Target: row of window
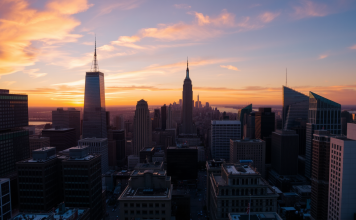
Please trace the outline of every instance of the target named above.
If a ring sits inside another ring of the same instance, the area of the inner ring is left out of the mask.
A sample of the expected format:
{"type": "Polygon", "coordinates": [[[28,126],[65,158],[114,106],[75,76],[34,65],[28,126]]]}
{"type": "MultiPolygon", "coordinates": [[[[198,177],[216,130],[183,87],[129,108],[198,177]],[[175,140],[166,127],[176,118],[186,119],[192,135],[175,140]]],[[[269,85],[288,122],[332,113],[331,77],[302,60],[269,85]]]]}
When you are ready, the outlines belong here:
{"type": "Polygon", "coordinates": [[[160,214],[165,215],[166,213],[166,211],[164,210],[158,211],[160,210],[154,210],[156,211],[150,210],[129,210],[131,211],[126,210],[125,209],[124,214],[129,215],[127,214],[136,215],[142,215],[140,214],[147,215],[147,214],[154,215],[152,214],[158,215],[160,214]]]}
{"type": "Polygon", "coordinates": [[[160,207],[164,208],[165,207],[165,203],[161,203],[161,206],[160,203],[154,203],[156,204],[150,203],[124,203],[124,207],[138,207],[136,208],[142,207],[144,208],[149,207],[151,208],[156,207],[156,208],[160,207]]]}

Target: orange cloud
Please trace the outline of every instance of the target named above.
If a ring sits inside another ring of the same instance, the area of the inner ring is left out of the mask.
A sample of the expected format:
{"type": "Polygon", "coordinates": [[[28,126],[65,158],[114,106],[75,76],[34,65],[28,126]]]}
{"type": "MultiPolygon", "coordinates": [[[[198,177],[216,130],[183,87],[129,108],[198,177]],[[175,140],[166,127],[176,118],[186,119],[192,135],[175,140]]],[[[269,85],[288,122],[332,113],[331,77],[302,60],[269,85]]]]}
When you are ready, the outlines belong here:
{"type": "Polygon", "coordinates": [[[268,23],[272,21],[281,14],[279,13],[266,12],[264,13],[263,14],[259,16],[260,20],[265,23],[268,23]]]}
{"type": "Polygon", "coordinates": [[[41,77],[47,75],[47,73],[40,73],[36,72],[40,70],[38,69],[27,69],[29,70],[24,70],[22,71],[30,76],[30,77],[35,78],[41,77]]]}
{"type": "Polygon", "coordinates": [[[221,68],[225,68],[231,70],[240,71],[237,67],[230,65],[220,65],[221,68]]]}
{"type": "Polygon", "coordinates": [[[350,49],[355,49],[356,51],[356,44],[352,46],[351,45],[350,49]]]}
{"type": "Polygon", "coordinates": [[[319,4],[308,0],[302,0],[300,6],[295,6],[294,8],[294,12],[293,17],[297,18],[295,19],[300,19],[308,17],[321,17],[325,16],[330,13],[329,12],[327,6],[323,4],[319,4]]]}
{"type": "Polygon", "coordinates": [[[43,10],[39,10],[31,8],[28,2],[24,0],[4,0],[0,2],[0,52],[0,75],[9,74],[21,70],[26,66],[33,65],[37,60],[41,50],[32,46],[32,41],[38,41],[44,44],[51,44],[61,42],[69,42],[74,41],[81,35],[74,35],[69,33],[81,23],[70,15],[86,10],[90,7],[86,0],[54,0],[47,3],[43,10]]]}
{"type": "Polygon", "coordinates": [[[324,54],[320,55],[318,59],[320,60],[328,57],[328,54],[324,54]]]}

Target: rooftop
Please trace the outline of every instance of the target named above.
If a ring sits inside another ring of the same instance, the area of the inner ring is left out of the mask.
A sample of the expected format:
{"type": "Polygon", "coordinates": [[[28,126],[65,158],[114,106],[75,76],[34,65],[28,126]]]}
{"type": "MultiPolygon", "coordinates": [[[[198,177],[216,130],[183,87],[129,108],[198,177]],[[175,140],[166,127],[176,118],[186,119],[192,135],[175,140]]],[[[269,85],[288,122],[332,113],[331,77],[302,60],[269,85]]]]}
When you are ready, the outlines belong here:
{"type": "Polygon", "coordinates": [[[169,198],[171,189],[167,188],[154,189],[148,188],[137,188],[135,189],[129,188],[125,190],[120,197],[120,198],[124,198],[126,199],[131,198],[138,199],[136,198],[155,199],[160,199],[169,198]]]}
{"type": "Polygon", "coordinates": [[[65,220],[66,219],[71,219],[75,216],[78,215],[78,216],[82,215],[86,210],[87,212],[89,208],[77,208],[65,207],[65,212],[60,214],[59,213],[59,208],[55,209],[54,218],[55,219],[61,219],[65,220]]]}
{"type": "Polygon", "coordinates": [[[105,141],[108,139],[106,138],[99,138],[94,137],[90,138],[85,138],[78,141],[79,142],[88,142],[86,141],[93,142],[100,142],[105,141]]]}
{"type": "Polygon", "coordinates": [[[229,220],[282,220],[282,218],[275,212],[268,212],[264,213],[260,212],[262,213],[253,213],[249,215],[245,213],[229,213],[229,220]]]}
{"type": "Polygon", "coordinates": [[[243,166],[239,164],[224,164],[224,168],[229,174],[236,175],[241,175],[258,174],[252,167],[247,165],[243,165],[243,166]]]}
{"type": "Polygon", "coordinates": [[[30,218],[32,220],[46,220],[53,219],[53,213],[31,213],[29,214],[25,213],[21,213],[12,218],[12,220],[22,220],[27,219],[24,217],[30,218]]]}
{"type": "Polygon", "coordinates": [[[74,130],[74,128],[51,128],[49,129],[43,129],[43,131],[48,131],[49,132],[54,131],[52,132],[57,131],[65,131],[74,130]]]}
{"type": "Polygon", "coordinates": [[[143,171],[138,170],[134,170],[131,174],[131,176],[141,176],[145,174],[146,173],[151,173],[155,176],[164,176],[166,175],[166,171],[164,170],[151,170],[153,169],[147,170],[147,169],[143,171]]]}
{"type": "Polygon", "coordinates": [[[163,170],[163,162],[151,162],[149,163],[138,163],[135,167],[134,169],[137,170],[152,170],[152,169],[156,170],[158,169],[163,170]]]}
{"type": "Polygon", "coordinates": [[[241,122],[237,120],[212,120],[211,123],[213,125],[226,125],[233,124],[233,125],[237,124],[241,124],[241,122]]]}
{"type": "Polygon", "coordinates": [[[234,142],[249,143],[260,143],[265,142],[263,140],[259,139],[252,139],[246,138],[242,140],[233,140],[234,142]]]}

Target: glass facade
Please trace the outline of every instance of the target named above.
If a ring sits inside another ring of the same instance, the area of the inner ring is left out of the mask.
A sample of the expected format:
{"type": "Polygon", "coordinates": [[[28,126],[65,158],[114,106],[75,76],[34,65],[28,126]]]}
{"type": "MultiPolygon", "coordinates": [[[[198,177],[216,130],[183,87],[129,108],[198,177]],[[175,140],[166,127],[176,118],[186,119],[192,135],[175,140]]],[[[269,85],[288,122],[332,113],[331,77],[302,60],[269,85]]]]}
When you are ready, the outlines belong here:
{"type": "Polygon", "coordinates": [[[313,134],[315,130],[326,130],[333,134],[337,135],[341,134],[341,105],[337,103],[327,99],[312,92],[310,92],[309,97],[309,102],[308,121],[306,131],[306,158],[305,173],[306,177],[311,178],[312,149],[312,144],[313,134]]]}
{"type": "Polygon", "coordinates": [[[105,99],[104,74],[100,72],[87,72],[86,74],[85,91],[84,104],[83,123],[83,127],[82,138],[90,138],[94,137],[99,138],[106,138],[107,136],[106,120],[105,99]]]}
{"type": "MultiPolygon", "coordinates": [[[[246,123],[244,119],[245,119],[245,115],[247,116],[248,114],[252,112],[252,104],[250,104],[243,108],[238,111],[238,117],[241,123],[241,128],[244,128],[245,123],[246,123]]],[[[245,135],[247,135],[243,133],[245,132],[241,132],[241,138],[245,135]]]]}
{"type": "Polygon", "coordinates": [[[0,97],[0,130],[9,129],[16,127],[23,127],[28,126],[28,96],[26,95],[8,94],[1,94],[0,97]]]}
{"type": "Polygon", "coordinates": [[[283,104],[282,109],[283,125],[285,129],[290,129],[294,126],[296,122],[295,120],[298,119],[305,119],[305,121],[308,117],[309,99],[309,97],[305,95],[290,88],[283,86],[283,104]]]}

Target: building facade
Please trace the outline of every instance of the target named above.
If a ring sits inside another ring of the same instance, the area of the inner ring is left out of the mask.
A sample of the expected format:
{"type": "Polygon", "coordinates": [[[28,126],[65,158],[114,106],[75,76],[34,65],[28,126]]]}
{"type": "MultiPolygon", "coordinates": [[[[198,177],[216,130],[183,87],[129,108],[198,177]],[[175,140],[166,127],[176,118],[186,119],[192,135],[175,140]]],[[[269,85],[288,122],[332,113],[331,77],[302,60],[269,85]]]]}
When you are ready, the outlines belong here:
{"type": "Polygon", "coordinates": [[[75,109],[76,108],[67,108],[69,109],[65,110],[62,108],[57,108],[57,110],[56,111],[52,111],[52,127],[55,128],[75,128],[76,140],[77,142],[80,139],[81,131],[81,120],[80,111],[75,109]]]}
{"type": "Polygon", "coordinates": [[[92,154],[100,154],[101,156],[101,169],[102,173],[106,173],[109,169],[109,165],[108,148],[108,139],[106,138],[86,138],[78,141],[78,145],[79,147],[88,146],[89,148],[89,153],[92,154]]]}
{"type": "Polygon", "coordinates": [[[145,100],[141,99],[141,100],[137,102],[134,119],[134,124],[133,139],[132,144],[133,142],[133,154],[138,156],[140,151],[141,150],[146,147],[150,147],[151,145],[152,137],[151,120],[148,108],[148,104],[145,100]]]}
{"type": "Polygon", "coordinates": [[[69,148],[77,145],[76,132],[74,128],[52,128],[50,129],[46,129],[42,130],[42,136],[44,137],[48,137],[50,140],[50,145],[51,147],[55,147],[57,152],[65,150],[69,148]]]}
{"type": "Polygon", "coordinates": [[[250,208],[250,212],[277,212],[277,199],[278,195],[270,185],[262,178],[260,173],[247,165],[243,166],[239,164],[224,163],[221,167],[221,174],[210,174],[207,180],[210,185],[208,195],[210,218],[213,220],[223,220],[228,219],[228,214],[232,212],[246,212],[249,205],[248,204],[251,200],[250,208]]]}
{"type": "Polygon", "coordinates": [[[0,179],[0,220],[6,220],[11,219],[12,215],[11,195],[11,192],[10,179],[0,179]]]}
{"type": "Polygon", "coordinates": [[[116,145],[116,160],[117,166],[123,166],[126,156],[126,141],[125,130],[123,129],[119,130],[113,130],[112,133],[112,137],[114,141],[115,139],[116,145]]]}
{"type": "Polygon", "coordinates": [[[297,119],[302,119],[307,120],[308,116],[309,101],[309,97],[288,87],[284,86],[282,86],[283,96],[282,117],[283,126],[282,129],[290,129],[294,126],[297,119]]]}
{"type": "Polygon", "coordinates": [[[306,125],[306,148],[305,171],[305,176],[310,179],[311,175],[311,171],[312,167],[311,168],[312,158],[312,143],[313,135],[315,130],[326,130],[333,134],[337,135],[341,134],[341,105],[337,103],[316,94],[310,91],[309,96],[309,104],[308,121],[306,125]]]}
{"type": "Polygon", "coordinates": [[[265,141],[258,139],[246,139],[242,140],[230,140],[230,158],[229,162],[238,164],[240,160],[251,160],[253,161],[253,165],[257,170],[257,171],[261,173],[262,177],[265,177],[266,173],[265,168],[265,161],[266,145],[265,141]]]}
{"type": "Polygon", "coordinates": [[[134,170],[132,173],[128,182],[128,185],[122,193],[118,200],[120,205],[120,219],[124,220],[139,219],[155,219],[166,220],[171,219],[171,213],[172,191],[173,187],[171,183],[171,179],[164,170],[158,171],[149,170],[141,171],[134,170]]]}
{"type": "Polygon", "coordinates": [[[198,150],[196,146],[194,147],[189,147],[183,146],[181,147],[168,147],[167,150],[167,175],[169,175],[172,179],[175,182],[179,180],[195,180],[197,179],[198,171],[198,150]]]}
{"type": "Polygon", "coordinates": [[[229,160],[230,158],[230,139],[235,140],[239,140],[241,136],[241,125],[240,121],[234,120],[212,120],[211,123],[211,155],[213,159],[222,159],[229,160]]]}
{"type": "Polygon", "coordinates": [[[241,129],[242,127],[241,135],[241,139],[246,135],[243,130],[245,123],[245,122],[244,118],[249,114],[252,112],[252,104],[251,104],[249,105],[248,105],[238,111],[238,117],[241,123],[241,129]]]}
{"type": "Polygon", "coordinates": [[[34,135],[29,137],[30,151],[30,157],[32,157],[32,151],[38,149],[51,146],[50,145],[50,138],[48,137],[38,136],[34,135]]]}
{"type": "Polygon", "coordinates": [[[184,80],[182,96],[182,123],[180,131],[180,133],[185,134],[195,134],[196,132],[193,125],[193,108],[194,104],[193,97],[192,82],[189,76],[188,60],[187,62],[186,77],[184,80]]]}

